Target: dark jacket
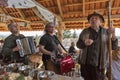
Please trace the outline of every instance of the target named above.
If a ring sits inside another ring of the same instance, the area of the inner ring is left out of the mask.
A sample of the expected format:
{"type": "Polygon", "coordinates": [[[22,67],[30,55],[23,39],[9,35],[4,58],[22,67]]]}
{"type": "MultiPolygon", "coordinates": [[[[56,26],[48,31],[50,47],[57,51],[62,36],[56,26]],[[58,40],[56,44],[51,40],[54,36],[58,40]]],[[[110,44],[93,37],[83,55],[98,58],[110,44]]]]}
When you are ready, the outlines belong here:
{"type": "MultiPolygon", "coordinates": [[[[102,27],[101,26],[98,32],[97,32],[90,27],[85,29],[81,32],[81,33],[78,40],[77,44],[76,44],[78,48],[82,49],[82,52],[79,63],[82,64],[91,64],[91,65],[99,67],[100,69],[104,69],[106,66],[106,61],[108,58],[108,41],[109,43],[108,38],[108,30],[102,27]],[[84,41],[87,37],[93,40],[94,41],[92,45],[88,46],[85,45],[84,41]]],[[[117,39],[114,41],[112,41],[112,47],[114,50],[117,46],[118,41],[117,39]]]]}
{"type": "Polygon", "coordinates": [[[21,34],[18,36],[16,36],[12,34],[6,38],[4,42],[3,49],[2,47],[2,52],[1,52],[4,57],[6,57],[6,60],[8,57],[8,60],[14,60],[12,59],[17,60],[19,60],[21,58],[18,51],[14,52],[13,53],[12,49],[17,46],[16,41],[16,39],[21,39],[25,37],[25,36],[21,34]]]}

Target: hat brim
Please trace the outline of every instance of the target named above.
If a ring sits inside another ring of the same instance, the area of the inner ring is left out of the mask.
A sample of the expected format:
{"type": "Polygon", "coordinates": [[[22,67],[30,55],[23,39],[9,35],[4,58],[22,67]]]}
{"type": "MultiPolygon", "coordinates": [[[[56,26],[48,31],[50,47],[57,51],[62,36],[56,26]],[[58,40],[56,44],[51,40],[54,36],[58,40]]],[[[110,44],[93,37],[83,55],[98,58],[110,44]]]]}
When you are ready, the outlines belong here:
{"type": "Polygon", "coordinates": [[[105,22],[104,18],[101,14],[95,13],[88,15],[87,20],[88,18],[88,22],[92,16],[99,16],[103,23],[105,22]]]}

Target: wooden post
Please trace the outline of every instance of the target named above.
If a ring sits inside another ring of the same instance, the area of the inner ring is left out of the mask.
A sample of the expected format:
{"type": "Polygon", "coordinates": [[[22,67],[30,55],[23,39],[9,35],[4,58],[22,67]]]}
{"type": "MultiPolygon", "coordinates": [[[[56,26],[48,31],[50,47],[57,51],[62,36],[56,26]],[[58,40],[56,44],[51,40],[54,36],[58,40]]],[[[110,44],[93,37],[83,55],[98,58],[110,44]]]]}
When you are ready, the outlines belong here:
{"type": "Polygon", "coordinates": [[[58,39],[62,42],[63,38],[63,32],[62,34],[64,27],[64,26],[62,22],[59,23],[60,25],[56,27],[58,32],[57,35],[58,35],[58,39]]]}
{"type": "Polygon", "coordinates": [[[56,17],[54,15],[54,19],[53,22],[56,27],[57,31],[58,31],[57,34],[58,38],[60,41],[61,42],[63,37],[62,32],[62,24],[63,23],[59,22],[59,26],[56,26],[56,17]]]}
{"type": "MultiPolygon", "coordinates": [[[[109,80],[112,80],[112,52],[111,39],[111,34],[110,32],[108,37],[109,39],[109,80]]],[[[111,4],[110,0],[109,0],[108,5],[108,26],[110,29],[111,25],[111,4]]]]}

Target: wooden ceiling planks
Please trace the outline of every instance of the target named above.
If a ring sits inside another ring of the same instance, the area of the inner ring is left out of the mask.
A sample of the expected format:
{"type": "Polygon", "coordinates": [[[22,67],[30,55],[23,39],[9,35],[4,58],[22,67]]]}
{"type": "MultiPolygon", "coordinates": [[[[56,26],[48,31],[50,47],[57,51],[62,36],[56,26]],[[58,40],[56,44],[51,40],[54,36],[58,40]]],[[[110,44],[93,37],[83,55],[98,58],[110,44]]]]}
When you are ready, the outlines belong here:
{"type": "MultiPolygon", "coordinates": [[[[66,28],[64,29],[73,29],[84,28],[88,26],[89,26],[89,24],[87,20],[87,16],[92,13],[94,12],[92,11],[99,11],[106,19],[107,21],[107,2],[110,0],[35,0],[50,11],[57,15],[57,16],[61,17],[62,20],[61,20],[65,25],[66,28]]],[[[4,14],[12,16],[16,18],[25,19],[27,21],[31,21],[30,27],[27,27],[31,29],[28,30],[38,30],[36,29],[40,30],[44,29],[44,25],[41,25],[41,23],[44,23],[43,19],[41,17],[43,16],[39,16],[39,17],[36,15],[34,10],[32,9],[21,9],[5,8],[1,8],[0,13],[4,13],[4,14]]],[[[111,12],[112,18],[115,22],[115,27],[119,27],[120,25],[120,0],[113,0],[112,5],[111,12]]],[[[28,28],[21,29],[23,28],[20,29],[22,30],[26,30],[28,28]]],[[[2,29],[3,30],[1,27],[0,30],[2,29]]]]}
{"type": "Polygon", "coordinates": [[[114,2],[113,6],[116,7],[120,7],[120,0],[114,0],[114,2]]]}

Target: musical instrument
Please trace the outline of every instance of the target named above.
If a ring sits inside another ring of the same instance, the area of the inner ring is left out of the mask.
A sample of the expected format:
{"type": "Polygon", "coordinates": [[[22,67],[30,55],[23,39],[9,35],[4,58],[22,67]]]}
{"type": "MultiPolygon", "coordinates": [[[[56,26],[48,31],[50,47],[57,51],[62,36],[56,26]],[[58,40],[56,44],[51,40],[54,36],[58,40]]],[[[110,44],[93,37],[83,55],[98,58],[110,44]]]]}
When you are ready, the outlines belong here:
{"type": "Polygon", "coordinates": [[[72,67],[73,69],[75,64],[71,56],[69,55],[68,55],[66,56],[60,60],[60,66],[62,74],[66,73],[72,70],[72,67]]]}
{"type": "Polygon", "coordinates": [[[17,46],[18,46],[22,49],[18,51],[20,52],[19,53],[21,57],[23,57],[28,54],[31,54],[36,53],[36,47],[35,46],[33,37],[25,37],[27,38],[18,39],[16,40],[17,46]]]}

